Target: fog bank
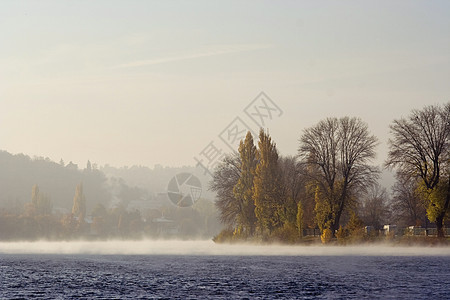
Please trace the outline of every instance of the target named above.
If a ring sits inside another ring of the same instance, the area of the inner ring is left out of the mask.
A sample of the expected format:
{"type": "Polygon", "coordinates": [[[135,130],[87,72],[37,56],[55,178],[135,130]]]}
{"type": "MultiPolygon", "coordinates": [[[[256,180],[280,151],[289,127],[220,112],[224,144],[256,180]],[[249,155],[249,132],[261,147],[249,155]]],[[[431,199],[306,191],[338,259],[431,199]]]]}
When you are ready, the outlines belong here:
{"type": "Polygon", "coordinates": [[[142,240],[138,241],[72,241],[68,242],[60,241],[14,242],[0,242],[0,254],[93,254],[110,255],[114,254],[127,255],[245,255],[257,255],[316,256],[433,256],[450,256],[450,247],[410,247],[386,245],[332,246],[324,246],[320,245],[306,246],[235,244],[216,244],[210,240],[194,241],[166,240],[142,240]]]}

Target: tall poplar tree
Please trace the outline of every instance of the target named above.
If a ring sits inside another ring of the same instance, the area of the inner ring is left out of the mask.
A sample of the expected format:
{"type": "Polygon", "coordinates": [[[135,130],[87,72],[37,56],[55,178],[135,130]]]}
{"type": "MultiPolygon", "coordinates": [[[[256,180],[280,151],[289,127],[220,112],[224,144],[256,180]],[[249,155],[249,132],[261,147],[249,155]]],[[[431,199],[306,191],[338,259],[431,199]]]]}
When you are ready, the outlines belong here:
{"type": "Polygon", "coordinates": [[[253,198],[255,206],[255,214],[257,218],[258,227],[261,232],[267,230],[271,233],[273,229],[280,225],[280,219],[277,212],[279,208],[279,192],[280,182],[278,162],[278,154],[275,143],[273,143],[269,135],[265,133],[262,128],[259,135],[258,150],[257,156],[258,162],[255,172],[253,194],[253,198]]]}
{"type": "Polygon", "coordinates": [[[253,235],[256,223],[255,208],[253,197],[253,189],[254,179],[257,161],[257,150],[254,144],[253,137],[250,131],[249,131],[246,136],[245,140],[240,142],[239,151],[241,162],[241,173],[238,181],[233,189],[233,193],[239,204],[240,210],[237,219],[238,226],[246,234],[253,235]]]}

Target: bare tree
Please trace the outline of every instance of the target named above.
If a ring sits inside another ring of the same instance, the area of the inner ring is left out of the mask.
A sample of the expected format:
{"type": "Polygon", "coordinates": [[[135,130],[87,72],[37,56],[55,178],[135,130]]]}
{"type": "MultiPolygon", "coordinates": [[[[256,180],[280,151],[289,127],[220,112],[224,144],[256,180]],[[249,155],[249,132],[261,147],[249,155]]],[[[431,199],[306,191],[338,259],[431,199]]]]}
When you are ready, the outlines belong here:
{"type": "Polygon", "coordinates": [[[324,221],[334,234],[335,230],[339,227],[339,223],[342,213],[350,198],[350,194],[359,190],[364,190],[374,182],[378,175],[378,170],[368,164],[375,156],[375,148],[377,144],[377,138],[369,133],[367,124],[356,118],[345,117],[340,119],[334,118],[329,118],[321,121],[316,125],[305,130],[300,140],[299,154],[307,168],[307,174],[312,181],[320,190],[323,201],[316,202],[316,212],[321,214],[324,221]],[[318,207],[318,203],[323,203],[322,207],[318,207]]]}
{"type": "MultiPolygon", "coordinates": [[[[287,223],[295,224],[297,223],[298,205],[299,201],[303,202],[302,208],[306,207],[305,201],[306,203],[305,190],[305,178],[302,166],[298,161],[296,157],[291,156],[279,157],[279,170],[281,181],[279,189],[280,191],[280,198],[282,202],[279,213],[282,217],[284,223],[289,222],[287,223]]],[[[304,209],[303,209],[302,218],[304,214],[304,209]]]]}
{"type": "Polygon", "coordinates": [[[231,226],[235,225],[237,216],[240,212],[241,207],[239,202],[235,197],[233,191],[234,186],[238,183],[240,177],[241,167],[241,162],[239,153],[235,152],[225,157],[221,164],[218,165],[213,174],[213,178],[210,184],[209,189],[217,193],[216,205],[220,213],[220,220],[225,224],[231,226]]]}
{"type": "Polygon", "coordinates": [[[282,184],[282,188],[284,189],[283,194],[287,197],[292,199],[296,202],[298,202],[301,193],[304,188],[304,177],[301,175],[305,172],[302,172],[302,165],[298,163],[297,159],[292,156],[288,156],[284,157],[280,157],[279,162],[280,171],[282,184]]]}
{"type": "Polygon", "coordinates": [[[365,224],[373,227],[378,230],[382,229],[383,224],[386,224],[390,217],[390,200],[387,192],[385,188],[381,187],[379,184],[375,184],[368,189],[363,198],[362,207],[362,218],[365,224]]]}
{"type": "Polygon", "coordinates": [[[418,188],[418,181],[416,177],[412,178],[404,174],[398,173],[395,175],[397,180],[392,189],[392,209],[396,220],[406,225],[421,225],[426,222],[426,213],[425,208],[417,190],[418,188]]]}
{"type": "Polygon", "coordinates": [[[446,189],[446,193],[440,193],[442,197],[438,203],[432,199],[435,197],[428,197],[429,205],[434,206],[429,208],[429,213],[430,221],[434,220],[436,224],[438,233],[438,237],[444,237],[443,226],[443,220],[449,208],[450,194],[449,147],[450,123],[450,103],[446,103],[443,107],[438,105],[428,106],[421,110],[413,110],[409,117],[395,120],[391,126],[392,139],[389,140],[389,151],[386,166],[391,167],[396,167],[399,171],[412,177],[419,177],[426,188],[430,193],[435,190],[441,190],[446,189]],[[443,189],[442,184],[448,185],[443,189]]]}

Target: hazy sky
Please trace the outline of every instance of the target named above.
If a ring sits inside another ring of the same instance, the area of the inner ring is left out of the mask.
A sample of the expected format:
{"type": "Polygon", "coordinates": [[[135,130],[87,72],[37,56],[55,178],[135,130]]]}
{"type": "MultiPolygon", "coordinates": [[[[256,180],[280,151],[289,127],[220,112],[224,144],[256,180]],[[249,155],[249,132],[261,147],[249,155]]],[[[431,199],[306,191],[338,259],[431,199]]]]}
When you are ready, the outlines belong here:
{"type": "Polygon", "coordinates": [[[282,154],[296,154],[302,130],[329,116],[357,116],[367,122],[371,131],[380,139],[378,162],[385,160],[389,123],[395,118],[407,115],[411,109],[450,101],[450,1],[271,1],[209,1],[0,1],[0,149],[15,153],[42,156],[58,161],[62,158],[85,166],[86,161],[121,166],[162,164],[172,166],[195,165],[194,158],[212,142],[223,152],[227,151],[218,136],[237,116],[250,127],[258,129],[243,110],[263,90],[281,110],[265,124],[282,154]]]}

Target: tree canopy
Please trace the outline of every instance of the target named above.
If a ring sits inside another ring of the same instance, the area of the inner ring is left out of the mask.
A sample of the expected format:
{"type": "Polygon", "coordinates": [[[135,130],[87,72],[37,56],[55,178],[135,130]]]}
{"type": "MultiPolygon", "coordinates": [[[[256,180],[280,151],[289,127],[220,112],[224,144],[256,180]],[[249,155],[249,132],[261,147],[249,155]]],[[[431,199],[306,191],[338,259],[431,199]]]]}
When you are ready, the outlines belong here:
{"type": "Polygon", "coordinates": [[[389,151],[386,166],[393,168],[397,168],[401,173],[413,178],[421,178],[421,183],[419,186],[422,195],[428,203],[427,214],[430,220],[435,221],[437,228],[439,237],[444,237],[443,226],[443,221],[448,213],[450,198],[450,151],[449,147],[450,135],[450,102],[442,106],[438,105],[427,106],[421,110],[413,110],[411,114],[406,118],[402,118],[394,121],[390,126],[392,138],[389,141],[389,151]]]}
{"type": "Polygon", "coordinates": [[[367,124],[357,118],[342,117],[344,118],[326,118],[311,128],[305,129],[300,140],[299,155],[306,167],[306,173],[310,180],[316,187],[316,210],[320,216],[319,227],[323,226],[331,229],[333,234],[338,229],[341,216],[353,193],[363,191],[377,180],[378,170],[369,164],[375,157],[375,148],[378,142],[376,137],[370,134],[367,124]]]}

